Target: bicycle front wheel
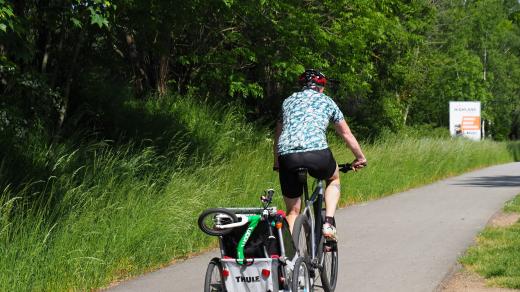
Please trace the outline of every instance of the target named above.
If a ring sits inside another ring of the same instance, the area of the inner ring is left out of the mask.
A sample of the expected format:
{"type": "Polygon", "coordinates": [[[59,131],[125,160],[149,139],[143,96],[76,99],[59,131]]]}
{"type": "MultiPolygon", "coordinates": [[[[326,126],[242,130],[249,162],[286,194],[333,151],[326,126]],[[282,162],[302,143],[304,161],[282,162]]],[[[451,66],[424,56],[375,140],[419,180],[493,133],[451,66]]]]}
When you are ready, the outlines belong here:
{"type": "Polygon", "coordinates": [[[294,224],[292,234],[293,240],[298,253],[300,257],[305,257],[310,259],[311,251],[310,237],[311,227],[310,222],[308,217],[302,214],[297,217],[294,224]]]}
{"type": "Polygon", "coordinates": [[[318,260],[320,264],[320,276],[322,284],[324,291],[329,292],[333,292],[336,286],[338,275],[338,264],[339,266],[337,242],[326,242],[324,237],[321,237],[318,253],[318,260]]]}
{"type": "Polygon", "coordinates": [[[212,208],[206,210],[201,213],[198,219],[198,225],[200,229],[204,232],[209,235],[218,236],[224,235],[229,233],[233,230],[230,228],[224,229],[216,227],[220,225],[230,224],[238,222],[238,218],[234,213],[227,209],[223,208],[212,208]]]}
{"type": "Polygon", "coordinates": [[[214,257],[209,263],[206,271],[204,287],[204,292],[222,292],[226,291],[224,280],[222,274],[223,269],[219,259],[214,257]]]}

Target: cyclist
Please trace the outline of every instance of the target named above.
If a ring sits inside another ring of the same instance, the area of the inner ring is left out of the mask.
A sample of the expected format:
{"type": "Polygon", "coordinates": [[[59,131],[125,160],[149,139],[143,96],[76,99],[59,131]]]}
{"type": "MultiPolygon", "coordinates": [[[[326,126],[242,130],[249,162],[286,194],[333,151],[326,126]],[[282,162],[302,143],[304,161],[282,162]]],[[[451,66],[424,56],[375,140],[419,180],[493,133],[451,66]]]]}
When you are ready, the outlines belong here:
{"type": "Polygon", "coordinates": [[[278,170],[281,187],[287,211],[287,218],[291,231],[295,221],[300,212],[301,198],[303,187],[299,181],[296,169],[302,167],[307,168],[311,176],[326,180],[327,184],[325,192],[326,216],[323,228],[323,233],[327,240],[332,241],[337,240],[334,218],[335,211],[340,197],[340,183],[338,166],[328,146],[326,139],[326,129],[330,121],[334,123],[335,129],[355,156],[352,166],[355,171],[367,165],[367,161],[359,144],[346,122],[342,113],[334,101],[323,93],[327,80],[323,73],[309,68],[299,76],[299,82],[303,90],[294,93],[284,100],[280,117],[275,130],[274,157],[273,169],[278,170]]]}

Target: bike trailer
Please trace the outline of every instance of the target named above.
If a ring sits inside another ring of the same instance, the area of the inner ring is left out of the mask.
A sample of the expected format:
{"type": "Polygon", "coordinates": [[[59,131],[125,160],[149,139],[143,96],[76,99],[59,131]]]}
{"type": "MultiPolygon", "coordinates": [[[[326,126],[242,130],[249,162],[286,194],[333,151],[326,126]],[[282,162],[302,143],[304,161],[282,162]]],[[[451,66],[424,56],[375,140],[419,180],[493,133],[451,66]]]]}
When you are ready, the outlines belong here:
{"type": "Polygon", "coordinates": [[[215,235],[219,237],[221,257],[211,261],[206,272],[205,285],[205,292],[219,291],[240,292],[267,292],[290,291],[293,267],[298,256],[283,212],[277,211],[275,207],[264,206],[264,208],[216,208],[205,210],[199,217],[198,223],[201,230],[210,235],[215,235]],[[216,266],[220,267],[217,274],[215,268],[216,266]]]}
{"type": "Polygon", "coordinates": [[[238,259],[225,258],[221,260],[226,291],[231,292],[270,292],[279,291],[278,282],[279,277],[278,273],[279,259],[263,258],[248,259],[245,263],[239,263],[238,259]]]}

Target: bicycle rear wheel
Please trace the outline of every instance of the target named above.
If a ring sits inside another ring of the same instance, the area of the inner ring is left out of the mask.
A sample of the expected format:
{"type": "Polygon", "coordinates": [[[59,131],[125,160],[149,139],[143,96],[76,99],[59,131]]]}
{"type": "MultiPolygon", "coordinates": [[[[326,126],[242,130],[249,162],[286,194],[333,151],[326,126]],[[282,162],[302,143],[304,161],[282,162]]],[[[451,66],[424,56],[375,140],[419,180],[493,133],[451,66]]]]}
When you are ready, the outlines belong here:
{"type": "Polygon", "coordinates": [[[310,278],[310,272],[309,267],[307,263],[303,257],[299,257],[295,263],[291,281],[292,281],[291,286],[293,292],[297,292],[302,291],[307,292],[312,291],[312,288],[310,278]]]}
{"type": "Polygon", "coordinates": [[[336,286],[338,275],[338,264],[339,266],[337,242],[326,242],[324,237],[322,237],[319,245],[318,254],[318,260],[320,264],[320,276],[322,284],[324,291],[329,292],[333,292],[336,286]]]}
{"type": "Polygon", "coordinates": [[[206,271],[204,287],[204,292],[222,292],[226,291],[224,280],[222,274],[223,269],[219,259],[214,257],[209,263],[206,271]]]}
{"type": "Polygon", "coordinates": [[[300,257],[305,257],[310,259],[311,251],[310,235],[311,227],[310,222],[308,217],[302,214],[297,217],[294,224],[292,234],[293,240],[297,251],[300,257]]]}

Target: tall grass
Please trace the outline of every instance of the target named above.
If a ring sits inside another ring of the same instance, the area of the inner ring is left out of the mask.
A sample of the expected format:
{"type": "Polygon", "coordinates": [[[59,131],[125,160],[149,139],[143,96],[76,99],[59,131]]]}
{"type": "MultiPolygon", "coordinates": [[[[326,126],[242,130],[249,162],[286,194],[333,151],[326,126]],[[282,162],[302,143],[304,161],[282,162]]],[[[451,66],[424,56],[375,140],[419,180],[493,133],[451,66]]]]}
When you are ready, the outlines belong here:
{"type": "MultiPolygon", "coordinates": [[[[420,185],[432,182],[436,180],[461,173],[468,170],[514,160],[508,148],[508,144],[489,141],[472,142],[464,139],[436,138],[408,138],[400,139],[399,135],[395,137],[377,141],[364,147],[369,164],[367,168],[352,175],[342,177],[348,194],[342,197],[342,201],[351,203],[378,198],[382,196],[411,188],[420,185]]],[[[343,150],[341,145],[334,143],[333,147],[339,161],[350,159],[347,151],[343,150]]],[[[509,144],[510,148],[516,144],[509,144]]]]}
{"type": "MultiPolygon", "coordinates": [[[[460,260],[464,267],[479,274],[485,278],[487,283],[493,286],[504,287],[516,289],[520,289],[520,249],[518,248],[520,244],[520,223],[516,222],[510,226],[498,227],[488,226],[478,236],[476,240],[476,244],[468,249],[466,253],[460,260]]],[[[508,202],[504,208],[504,212],[513,212],[518,213],[520,210],[520,194],[512,200],[508,202]]]]}
{"type": "MultiPolygon", "coordinates": [[[[226,108],[207,106],[192,100],[186,99],[168,103],[130,104],[129,109],[140,109],[141,119],[135,121],[138,134],[159,131],[163,136],[159,147],[152,141],[119,145],[109,142],[75,146],[62,144],[49,146],[42,145],[33,151],[49,175],[43,179],[1,189],[0,197],[0,290],[18,291],[33,290],[57,291],[64,290],[86,290],[105,286],[116,280],[157,268],[176,258],[180,258],[214,245],[213,239],[199,231],[196,224],[197,215],[205,208],[219,206],[257,206],[259,197],[265,188],[276,188],[276,205],[282,206],[277,174],[271,171],[272,157],[272,141],[266,131],[255,130],[243,121],[241,112],[231,107],[226,108]],[[154,124],[155,119],[172,123],[159,126],[154,124]]],[[[343,177],[343,205],[373,199],[471,169],[513,160],[505,143],[484,142],[478,143],[463,140],[406,138],[402,140],[389,138],[364,147],[370,166],[364,170],[343,177]]],[[[351,160],[349,153],[340,142],[333,140],[330,145],[340,162],[351,160]]],[[[5,157],[4,169],[10,169],[5,163],[15,163],[5,157]]]]}

